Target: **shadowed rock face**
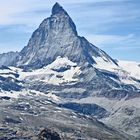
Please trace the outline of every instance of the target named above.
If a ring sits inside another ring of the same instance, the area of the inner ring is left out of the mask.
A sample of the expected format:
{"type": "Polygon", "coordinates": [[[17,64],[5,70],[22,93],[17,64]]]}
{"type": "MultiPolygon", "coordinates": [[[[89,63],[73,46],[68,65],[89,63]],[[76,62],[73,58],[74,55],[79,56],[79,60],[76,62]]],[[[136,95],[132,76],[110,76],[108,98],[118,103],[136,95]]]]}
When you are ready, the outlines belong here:
{"type": "Polygon", "coordinates": [[[58,133],[53,131],[50,129],[45,129],[41,131],[38,137],[39,139],[37,140],[61,140],[61,139],[58,133]]]}
{"type": "Polygon", "coordinates": [[[96,118],[101,119],[101,118],[105,118],[108,114],[107,115],[108,112],[103,108],[95,104],[80,104],[72,102],[70,103],[61,104],[58,106],[63,107],[76,111],[80,113],[82,113],[86,115],[96,116],[96,118]]]}
{"type": "Polygon", "coordinates": [[[16,91],[20,91],[22,88],[21,84],[20,86],[19,83],[21,81],[17,81],[16,79],[9,77],[7,78],[0,76],[0,92],[1,90],[8,91],[12,91],[10,90],[16,91]]]}
{"type": "Polygon", "coordinates": [[[58,14],[62,14],[69,15],[67,13],[60,4],[56,2],[52,9],[52,15],[58,14]]]}

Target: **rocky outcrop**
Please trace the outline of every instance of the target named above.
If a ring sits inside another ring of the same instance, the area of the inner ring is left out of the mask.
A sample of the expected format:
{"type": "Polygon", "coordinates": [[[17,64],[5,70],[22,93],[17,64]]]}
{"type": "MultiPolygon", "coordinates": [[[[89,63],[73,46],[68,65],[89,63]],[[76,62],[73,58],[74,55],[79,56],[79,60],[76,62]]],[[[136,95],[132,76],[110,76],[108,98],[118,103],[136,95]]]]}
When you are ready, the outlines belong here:
{"type": "Polygon", "coordinates": [[[6,66],[10,66],[14,64],[16,60],[16,57],[20,56],[19,55],[19,53],[17,52],[10,52],[6,53],[0,54],[0,68],[2,65],[6,66]]]}
{"type": "Polygon", "coordinates": [[[38,140],[61,140],[61,139],[58,133],[54,131],[53,131],[50,129],[43,129],[38,136],[38,140]]]}
{"type": "Polygon", "coordinates": [[[99,119],[104,118],[108,116],[108,114],[107,110],[106,110],[103,108],[95,104],[85,104],[87,103],[82,104],[78,103],[70,102],[69,103],[61,104],[58,106],[70,109],[83,114],[86,115],[90,115],[95,117],[99,119]]]}

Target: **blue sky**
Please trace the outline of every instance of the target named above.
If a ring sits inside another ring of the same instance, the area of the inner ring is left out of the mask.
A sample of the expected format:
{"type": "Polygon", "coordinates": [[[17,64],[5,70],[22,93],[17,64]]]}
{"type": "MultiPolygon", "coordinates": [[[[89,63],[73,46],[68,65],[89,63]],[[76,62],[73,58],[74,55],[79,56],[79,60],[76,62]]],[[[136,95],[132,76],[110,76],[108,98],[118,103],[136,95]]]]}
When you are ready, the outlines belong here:
{"type": "MultiPolygon", "coordinates": [[[[84,36],[92,43],[105,51],[112,57],[116,59],[131,60],[140,61],[140,4],[140,0],[86,0],[88,1],[82,0],[58,0],[58,1],[67,11],[74,21],[77,27],[78,32],[80,36],[84,36]]],[[[51,8],[57,0],[5,0],[0,0],[0,53],[11,51],[20,51],[27,43],[32,33],[39,25],[44,18],[50,16],[51,12],[51,8]]]]}

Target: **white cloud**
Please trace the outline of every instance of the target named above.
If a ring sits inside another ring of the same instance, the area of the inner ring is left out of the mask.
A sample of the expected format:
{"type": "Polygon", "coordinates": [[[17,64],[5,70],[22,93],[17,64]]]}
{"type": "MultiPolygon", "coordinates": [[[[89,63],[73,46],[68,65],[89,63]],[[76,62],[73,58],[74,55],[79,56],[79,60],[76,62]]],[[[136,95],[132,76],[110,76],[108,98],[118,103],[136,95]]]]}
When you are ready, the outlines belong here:
{"type": "Polygon", "coordinates": [[[117,35],[107,35],[97,34],[95,35],[88,35],[87,38],[89,41],[100,46],[100,45],[109,43],[112,44],[110,43],[115,43],[116,41],[116,43],[125,41],[129,41],[133,39],[134,38],[134,34],[130,34],[125,36],[117,35]]]}
{"type": "Polygon", "coordinates": [[[97,34],[95,35],[87,35],[87,38],[90,42],[98,47],[100,47],[104,49],[106,48],[110,48],[116,50],[125,50],[136,49],[140,48],[140,42],[136,41],[140,39],[140,38],[135,36],[134,34],[122,35],[109,35],[97,34]]]}
{"type": "Polygon", "coordinates": [[[44,8],[48,9],[47,8],[50,6],[45,3],[48,3],[43,0],[40,3],[40,0],[12,0],[8,1],[10,0],[6,0],[4,1],[0,1],[0,23],[1,25],[12,24],[16,24],[21,23],[23,24],[27,22],[28,24],[28,19],[31,22],[31,20],[32,19],[33,22],[33,19],[35,15],[32,15],[31,13],[36,10],[44,8]],[[27,18],[30,17],[31,19],[30,19],[27,18]]]}
{"type": "MultiPolygon", "coordinates": [[[[39,13],[35,13],[33,12],[41,10],[43,9],[48,10],[48,9],[50,10],[53,5],[56,1],[57,0],[9,0],[3,0],[5,1],[0,0],[0,25],[13,24],[28,24],[38,20],[39,19],[43,18],[43,16],[47,17],[50,13],[50,12],[45,13],[41,13],[44,15],[39,15],[39,13]]],[[[75,6],[76,4],[80,6],[82,4],[90,4],[106,2],[113,2],[113,0],[88,0],[88,2],[84,0],[77,0],[79,1],[71,0],[67,1],[63,0],[59,0],[59,3],[63,5],[67,5],[65,6],[68,7],[72,5],[75,6]]],[[[90,13],[94,15],[93,16],[94,18],[96,14],[98,16],[102,15],[103,12],[104,16],[108,16],[114,12],[112,10],[112,12],[102,9],[94,9],[93,11],[90,9],[90,13]]],[[[79,14],[84,12],[83,11],[82,9],[81,12],[77,14],[79,15],[78,16],[82,15],[84,14],[79,14]]],[[[90,14],[85,12],[87,11],[84,11],[85,16],[90,14]]],[[[119,1],[125,1],[123,0],[116,0],[119,1]]],[[[76,11],[75,11],[74,12],[76,15],[77,13],[76,11]]],[[[88,11],[89,13],[89,10],[87,10],[88,11]]]]}

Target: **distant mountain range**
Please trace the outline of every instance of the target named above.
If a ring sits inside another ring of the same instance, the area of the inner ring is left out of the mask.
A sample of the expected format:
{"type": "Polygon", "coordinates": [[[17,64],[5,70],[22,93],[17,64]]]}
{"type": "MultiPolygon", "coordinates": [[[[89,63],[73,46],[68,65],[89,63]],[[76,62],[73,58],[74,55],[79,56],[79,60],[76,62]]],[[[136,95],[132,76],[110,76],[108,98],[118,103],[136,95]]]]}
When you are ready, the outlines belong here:
{"type": "Polygon", "coordinates": [[[102,50],[92,44],[86,39],[78,35],[75,24],[64,8],[57,3],[53,6],[51,16],[43,20],[37,30],[35,30],[30,39],[28,44],[19,52],[11,52],[3,54],[0,54],[0,110],[2,115],[0,117],[0,129],[3,129],[0,133],[0,138],[5,136],[8,138],[13,137],[25,139],[26,138],[32,139],[41,127],[52,127],[56,132],[60,133],[69,139],[82,139],[109,140],[135,140],[140,138],[140,64],[135,62],[115,60],[102,50]],[[12,132],[16,135],[10,135],[12,127],[15,126],[12,132]],[[23,132],[22,137],[17,134],[17,128],[19,133],[23,132]],[[29,135],[26,134],[28,130],[29,135]]]}

